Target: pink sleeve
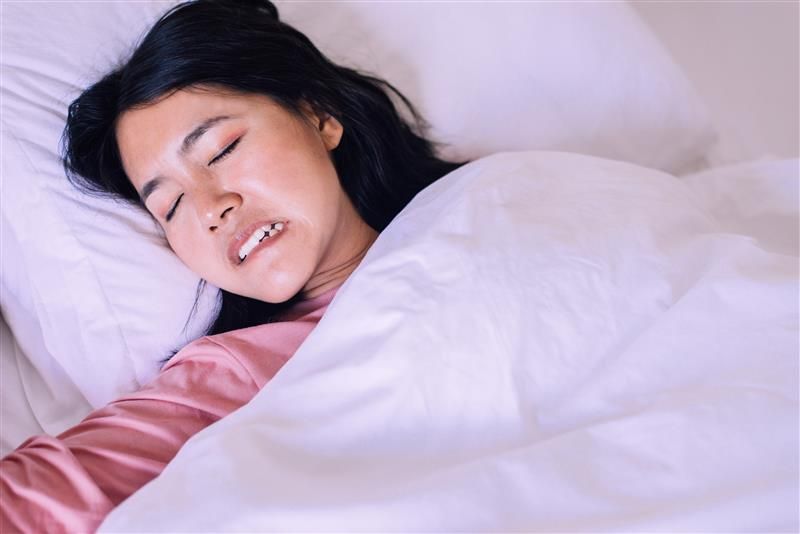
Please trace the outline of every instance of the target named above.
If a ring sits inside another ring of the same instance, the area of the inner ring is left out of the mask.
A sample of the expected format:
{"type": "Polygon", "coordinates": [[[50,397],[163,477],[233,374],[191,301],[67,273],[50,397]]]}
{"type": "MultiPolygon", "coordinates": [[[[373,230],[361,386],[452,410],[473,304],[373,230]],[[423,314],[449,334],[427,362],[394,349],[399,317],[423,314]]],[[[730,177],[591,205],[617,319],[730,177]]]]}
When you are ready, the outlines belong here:
{"type": "Polygon", "coordinates": [[[256,394],[259,388],[250,374],[230,352],[212,341],[202,338],[180,352],[149,385],[92,413],[81,423],[56,437],[40,436],[29,439],[0,462],[0,532],[79,532],[94,531],[111,509],[159,474],[187,440],[202,429],[246,403],[256,394]]]}

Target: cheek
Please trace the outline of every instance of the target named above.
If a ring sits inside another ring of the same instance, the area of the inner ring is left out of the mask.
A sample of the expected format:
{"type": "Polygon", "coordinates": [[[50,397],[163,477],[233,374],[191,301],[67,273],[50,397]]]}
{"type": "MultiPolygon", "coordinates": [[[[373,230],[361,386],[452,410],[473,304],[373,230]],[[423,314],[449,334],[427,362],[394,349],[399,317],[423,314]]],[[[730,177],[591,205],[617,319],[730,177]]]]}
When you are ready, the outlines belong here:
{"type": "Polygon", "coordinates": [[[208,255],[204,253],[202,245],[197,238],[190,232],[184,230],[172,229],[167,234],[167,240],[170,247],[179,259],[192,271],[201,276],[205,276],[210,266],[208,255]]]}

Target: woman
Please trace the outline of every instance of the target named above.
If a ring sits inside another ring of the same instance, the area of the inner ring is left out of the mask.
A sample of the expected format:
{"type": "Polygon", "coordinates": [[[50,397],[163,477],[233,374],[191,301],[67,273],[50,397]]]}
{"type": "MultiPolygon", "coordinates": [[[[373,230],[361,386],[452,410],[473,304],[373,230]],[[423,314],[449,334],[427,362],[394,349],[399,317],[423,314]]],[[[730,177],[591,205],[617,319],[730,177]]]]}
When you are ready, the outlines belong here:
{"type": "Polygon", "coordinates": [[[201,278],[221,288],[219,313],[207,336],[190,344],[169,360],[152,383],[89,415],[82,423],[56,437],[34,436],[0,462],[0,531],[93,531],[113,507],[160,473],[189,437],[249,401],[294,353],[319,320],[341,284],[352,273],[378,235],[417,192],[460,165],[436,158],[432,143],[424,138],[424,123],[407,100],[388,83],[331,63],[299,32],[281,22],[272,3],[198,0],[174,7],[156,23],[126,63],[85,91],[70,107],[64,138],[64,161],[68,177],[85,191],[117,197],[143,207],[158,222],[175,254],[201,278]],[[386,90],[395,94],[410,110],[414,126],[402,119],[386,90]]]}

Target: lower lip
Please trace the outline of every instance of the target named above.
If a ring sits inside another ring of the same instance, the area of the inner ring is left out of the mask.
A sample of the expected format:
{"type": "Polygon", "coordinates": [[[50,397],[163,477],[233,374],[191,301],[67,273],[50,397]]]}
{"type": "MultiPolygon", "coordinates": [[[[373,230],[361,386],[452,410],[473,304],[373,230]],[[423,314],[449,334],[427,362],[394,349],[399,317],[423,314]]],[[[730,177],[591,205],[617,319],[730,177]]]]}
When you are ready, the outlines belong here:
{"type": "Polygon", "coordinates": [[[250,252],[246,257],[239,265],[243,265],[251,262],[254,256],[259,253],[263,250],[272,245],[285,234],[288,230],[287,224],[284,224],[284,229],[272,237],[268,237],[264,239],[253,249],[250,252]]]}

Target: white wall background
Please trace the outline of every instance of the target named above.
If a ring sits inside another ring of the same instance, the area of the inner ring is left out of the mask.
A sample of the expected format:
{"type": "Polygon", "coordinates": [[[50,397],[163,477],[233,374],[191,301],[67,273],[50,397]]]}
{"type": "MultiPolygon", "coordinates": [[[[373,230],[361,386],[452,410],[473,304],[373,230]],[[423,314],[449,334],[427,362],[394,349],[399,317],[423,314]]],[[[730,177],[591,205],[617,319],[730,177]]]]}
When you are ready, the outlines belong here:
{"type": "Polygon", "coordinates": [[[732,161],[772,156],[783,158],[800,156],[800,109],[799,56],[800,40],[798,0],[770,1],[673,1],[631,0],[631,4],[662,40],[677,62],[681,65],[708,107],[713,119],[721,131],[720,146],[716,149],[719,161],[732,161]]]}

